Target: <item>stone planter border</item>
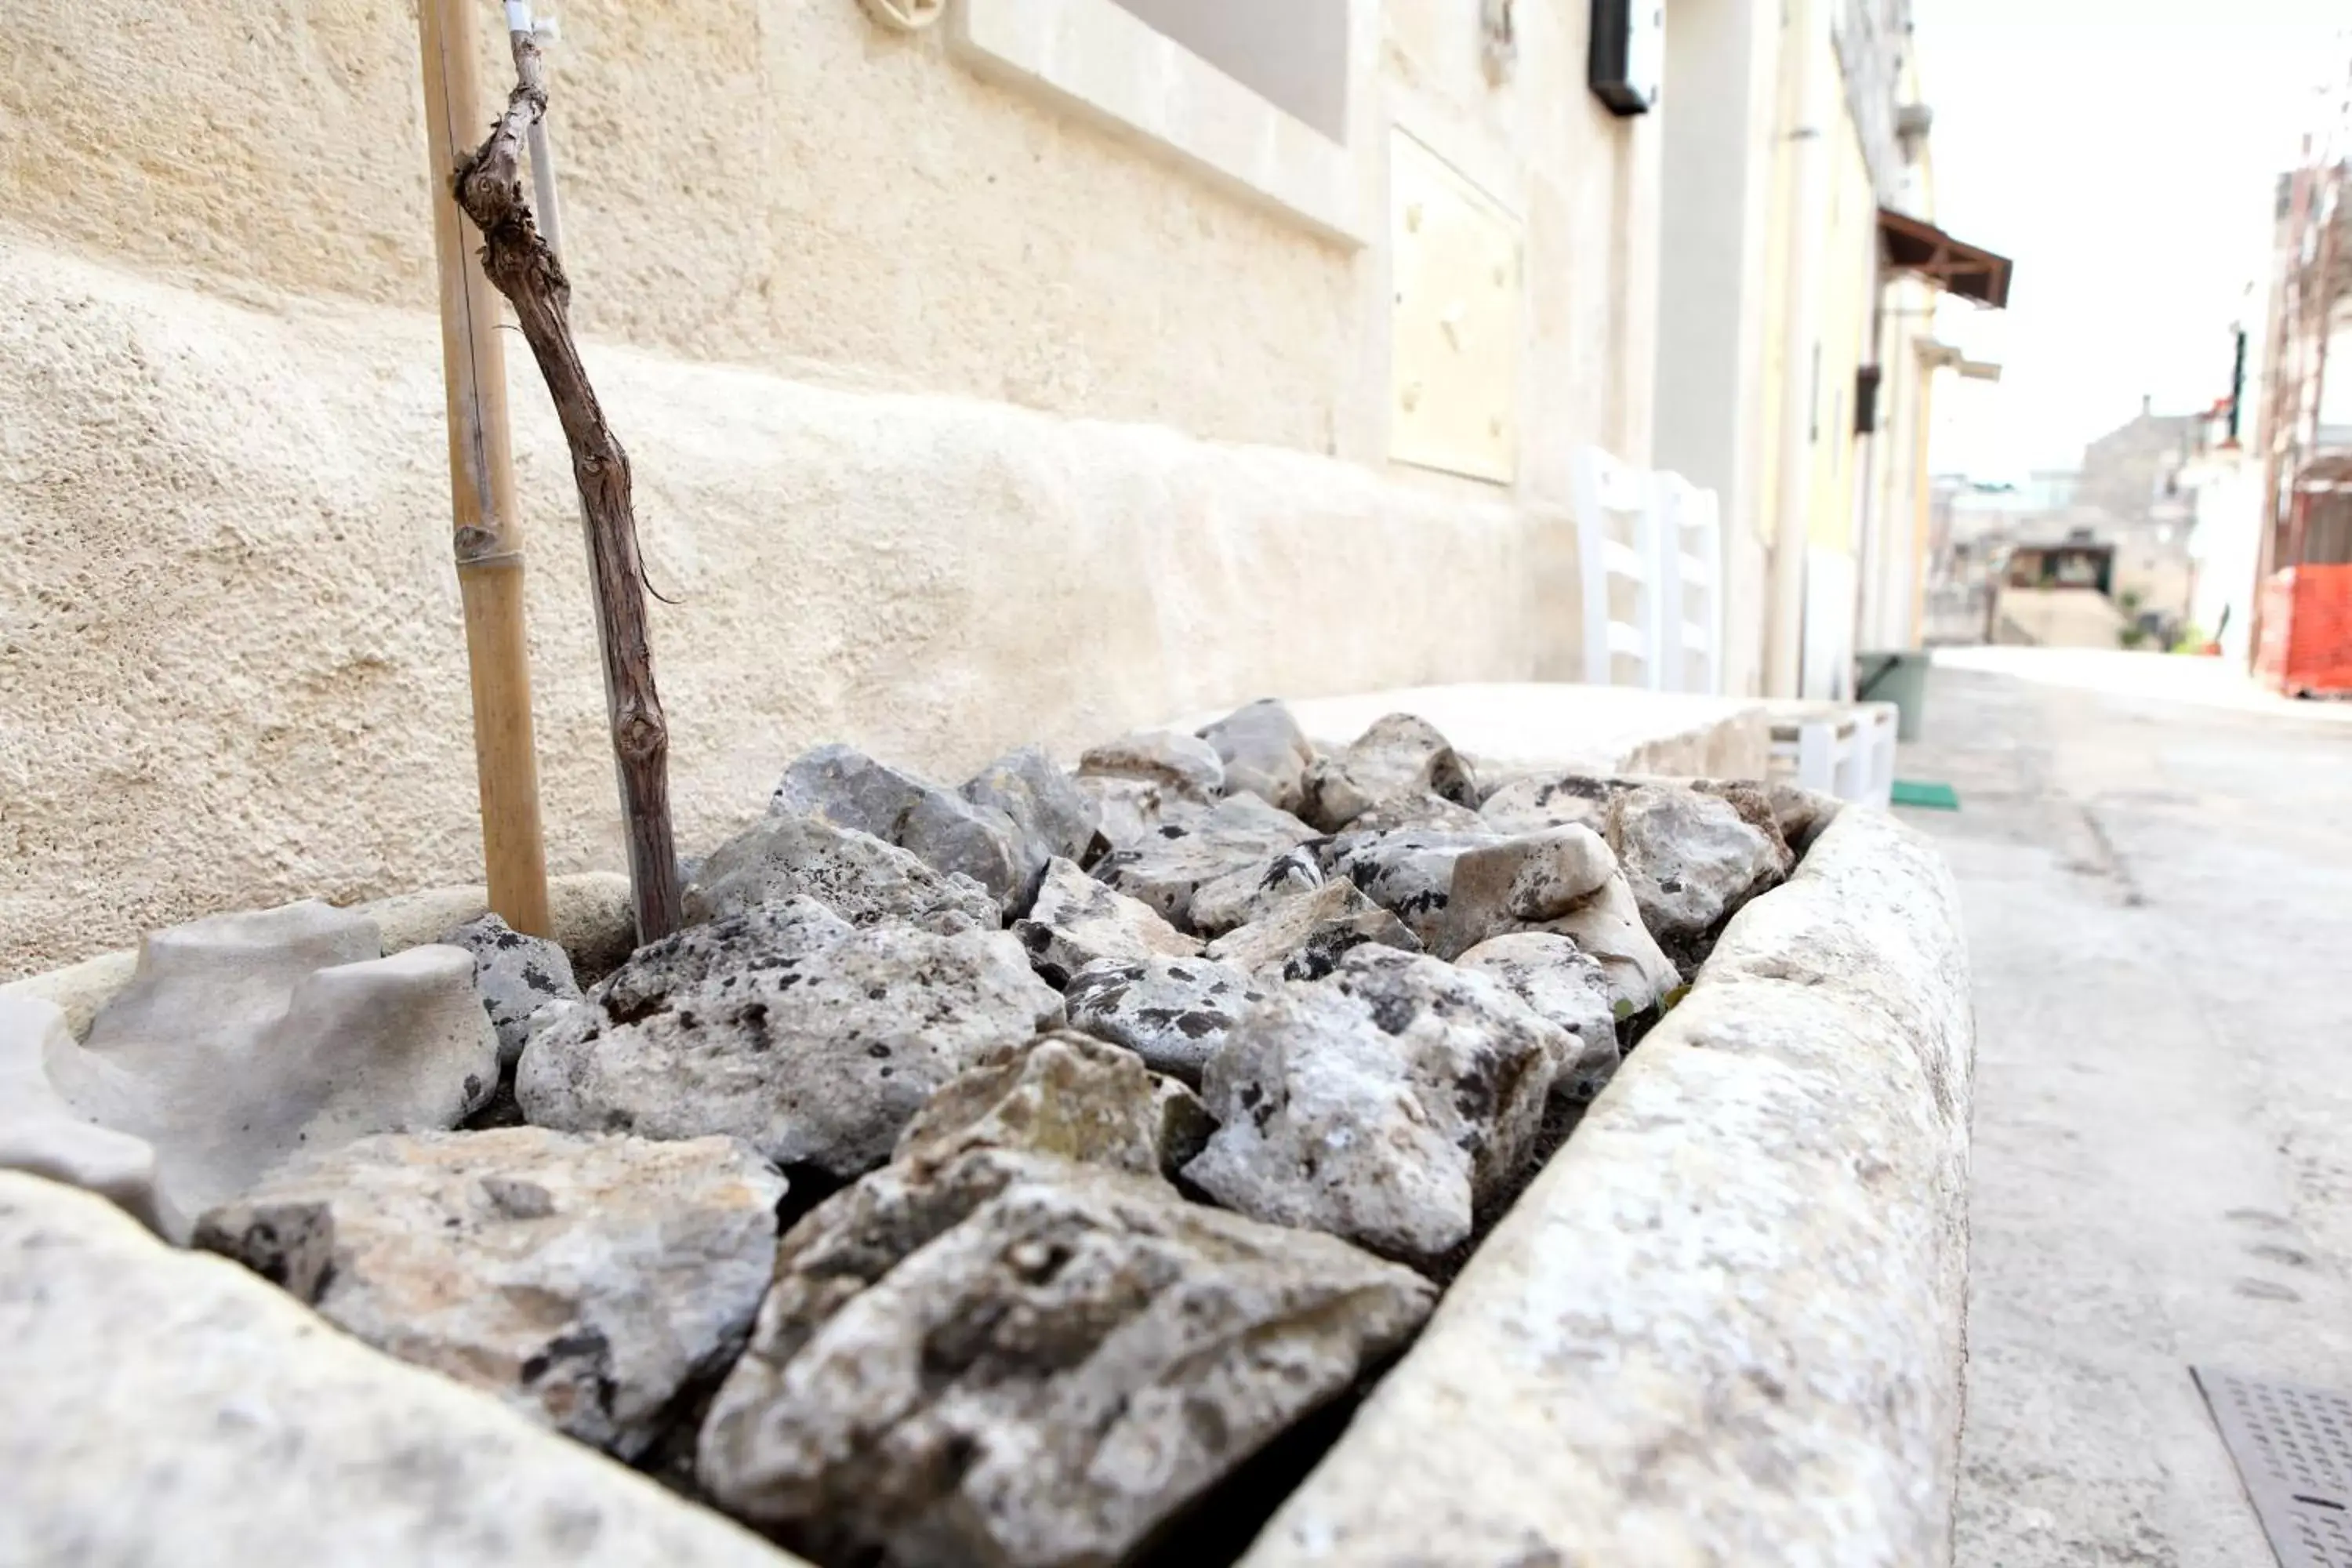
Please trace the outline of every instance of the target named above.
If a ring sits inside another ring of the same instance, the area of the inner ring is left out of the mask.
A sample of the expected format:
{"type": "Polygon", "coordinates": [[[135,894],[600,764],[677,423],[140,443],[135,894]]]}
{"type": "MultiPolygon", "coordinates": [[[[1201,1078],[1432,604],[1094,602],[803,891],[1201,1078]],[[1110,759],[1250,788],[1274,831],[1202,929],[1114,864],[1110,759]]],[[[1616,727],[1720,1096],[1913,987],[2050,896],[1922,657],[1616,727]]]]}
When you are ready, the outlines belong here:
{"type": "Polygon", "coordinates": [[[1948,1563],[1960,1415],[1973,1022],[1955,883],[1929,844],[1881,813],[1848,809],[1825,830],[1791,879],[1735,916],[1687,998],[1654,1030],[1458,1278],[1417,1343],[1242,1560],[1246,1568],[1456,1564],[1777,1563],[1929,1564],[1948,1563]]]}
{"type": "MultiPolygon", "coordinates": [[[[1948,1563],[1959,1424],[1966,1268],[1966,1188],[1973,1028],[1956,888],[1933,847],[1883,813],[1849,808],[1822,831],[1788,883],[1751,901],[1727,927],[1688,994],[1654,1028],[1454,1280],[1423,1333],[1239,1560],[1246,1568],[1353,1565],[1746,1563],[1948,1563]]],[[[629,948],[625,879],[606,874],[558,879],[556,936],[592,975],[629,948]]],[[[59,1005],[77,1033],[131,975],[136,955],[124,952],[0,987],[59,1005]]],[[[480,889],[429,889],[363,906],[394,952],[482,911],[480,889]]],[[[698,1563],[758,1547],[717,1520],[698,1563]]],[[[237,1281],[209,1259],[170,1266],[237,1281]]]]}

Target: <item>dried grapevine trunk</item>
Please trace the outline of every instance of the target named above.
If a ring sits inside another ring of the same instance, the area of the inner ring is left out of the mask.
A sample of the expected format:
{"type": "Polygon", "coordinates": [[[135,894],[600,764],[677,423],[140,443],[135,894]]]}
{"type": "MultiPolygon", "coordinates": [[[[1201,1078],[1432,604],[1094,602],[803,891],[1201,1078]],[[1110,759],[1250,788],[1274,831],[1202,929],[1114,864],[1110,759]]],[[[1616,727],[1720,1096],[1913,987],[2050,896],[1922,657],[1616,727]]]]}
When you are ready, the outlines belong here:
{"type": "Polygon", "coordinates": [[[652,942],[678,929],[682,912],[667,778],[667,729],[655,684],[627,456],[607,424],[581,360],[568,319],[570,286],[562,266],[537,230],[523,187],[520,156],[530,130],[544,113],[547,97],[538,47],[527,26],[509,35],[519,80],[487,142],[457,165],[456,200],[482,233],[484,272],[515,309],[520,329],[542,373],[567,440],[583,510],[614,746],[619,773],[638,942],[652,942]]]}

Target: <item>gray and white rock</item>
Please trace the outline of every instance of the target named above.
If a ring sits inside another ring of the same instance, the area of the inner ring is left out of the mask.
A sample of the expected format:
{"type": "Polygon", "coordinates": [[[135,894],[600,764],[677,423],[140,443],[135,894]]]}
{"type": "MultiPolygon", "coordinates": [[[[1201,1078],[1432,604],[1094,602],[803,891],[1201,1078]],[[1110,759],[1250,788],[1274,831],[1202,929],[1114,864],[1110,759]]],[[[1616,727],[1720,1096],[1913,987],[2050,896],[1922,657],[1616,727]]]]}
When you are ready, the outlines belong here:
{"type": "Polygon", "coordinates": [[[156,1153],[161,1211],[176,1224],[243,1191],[296,1152],[331,1148],[372,1132],[450,1128],[489,1099],[499,1084],[499,1041],[475,989],[473,954],[433,943],[379,958],[379,930],[364,918],[310,900],[269,910],[215,916],[148,936],[133,979],[95,1017],[86,1044],[57,1043],[44,1054],[49,1082],[81,1118],[150,1143],[156,1153]]]}
{"type": "Polygon", "coordinates": [[[1311,827],[1250,794],[1223,799],[1208,810],[1164,821],[1141,839],[1105,855],[1093,868],[1093,874],[1107,885],[1145,902],[1181,930],[1190,930],[1190,907],[1196,890],[1218,879],[1255,865],[1318,837],[1311,827]]]}
{"type": "Polygon", "coordinates": [[[1623,875],[1612,875],[1601,888],[1566,914],[1523,929],[1559,933],[1574,940],[1580,949],[1601,963],[1609,982],[1613,1007],[1622,1016],[1653,1008],[1683,982],[1679,971],[1647,928],[1623,875]]]}
{"type": "Polygon", "coordinates": [[[1500,1193],[1526,1163],[1538,1131],[1556,1062],[1569,1051],[1558,1030],[1489,975],[1381,948],[1358,948],[1324,983],[1275,986],[1238,1024],[1204,1070],[1203,1100],[1221,1128],[1183,1174],[1220,1204],[1262,1220],[1331,1232],[1389,1256],[1430,1264],[1470,1236],[1477,1205],[1500,1193]]]}
{"type": "Polygon", "coordinates": [[[858,829],[837,826],[819,817],[771,816],[752,826],[707,856],[684,895],[688,921],[708,921],[742,913],[759,905],[796,897],[810,897],[855,925],[893,920],[953,928],[965,921],[989,930],[1001,924],[1001,907],[987,890],[968,878],[940,873],[915,855],[858,829]]]}
{"type": "Polygon", "coordinates": [[[0,1383],[17,1418],[0,1424],[0,1563],[151,1567],[234,1563],[262,1568],[372,1568],[393,1563],[450,1568],[639,1568],[650,1563],[714,1568],[797,1568],[797,1560],[583,1446],[553,1435],[489,1398],[373,1351],[233,1262],[163,1245],[116,1208],[88,1194],[26,1175],[0,1172],[0,1383]]]}
{"type": "Polygon", "coordinates": [[[1428,794],[1395,796],[1370,805],[1347,823],[1347,835],[1383,834],[1407,829],[1465,833],[1485,833],[1493,831],[1475,808],[1428,794]]]}
{"type": "MultiPolygon", "coordinates": [[[[626,874],[601,870],[551,876],[548,879],[548,937],[565,951],[576,982],[584,985],[617,966],[636,946],[634,907],[626,874]]],[[[414,946],[437,942],[444,932],[491,912],[486,888],[473,885],[417,889],[352,905],[351,911],[374,923],[380,931],[382,954],[388,956],[414,946]]]]}
{"type": "Polygon", "coordinates": [[[1126,1562],[1163,1523],[1293,1423],[1341,1392],[1415,1328],[1431,1305],[1425,1282],[1328,1237],[1282,1230],[1186,1202],[1160,1179],[986,1149],[938,1167],[895,1164],[826,1201],[788,1235],[750,1348],[721,1387],[702,1432],[698,1478],[722,1507],[829,1561],[884,1562],[900,1568],[1056,1568],[1126,1562]]]}
{"type": "Polygon", "coordinates": [[[1467,851],[1496,841],[1494,835],[1482,831],[1409,828],[1388,832],[1349,832],[1320,846],[1324,863],[1331,875],[1350,880],[1372,900],[1395,914],[1425,946],[1435,948],[1441,943],[1456,862],[1467,851]]]}
{"type": "Polygon", "coordinates": [[[163,1235],[184,1233],[178,1215],[168,1214],[158,1191],[156,1152],[145,1140],[90,1122],[74,1110],[50,1083],[46,1066],[47,1056],[74,1048],[65,1012],[45,1000],[0,994],[0,1171],[17,1171],[73,1185],[104,1197],[163,1235]]]}
{"type": "Polygon", "coordinates": [[[1034,745],[1013,751],[989,763],[962,786],[961,795],[977,806],[1003,813],[1013,825],[1019,877],[1029,878],[1055,856],[1079,862],[1088,858],[1098,831],[1099,814],[1091,798],[1040,748],[1034,745]]]}
{"type": "Polygon", "coordinates": [[[1450,958],[1497,934],[1561,917],[1601,890],[1618,868],[1609,846],[1590,827],[1570,825],[1474,847],[1454,859],[1446,907],[1435,950],[1450,958]]]}
{"type": "Polygon", "coordinates": [[[787,818],[817,817],[837,827],[856,830],[897,844],[908,811],[928,795],[940,793],[939,787],[907,772],[888,766],[853,747],[836,743],[815,747],[792,762],[772,796],[768,814],[787,818]]]}
{"type": "Polygon", "coordinates": [[[1703,780],[1690,781],[1688,787],[1730,804],[1743,820],[1790,850],[1792,864],[1795,853],[1780,826],[1780,800],[1785,798],[1791,810],[1802,811],[1807,802],[1830,799],[1785,783],[1734,779],[1703,780]]]}
{"type": "Polygon", "coordinates": [[[978,804],[956,793],[933,788],[914,801],[901,820],[896,843],[943,875],[966,877],[985,889],[1001,905],[1023,881],[1027,870],[1026,850],[1021,828],[1006,813],[991,805],[978,804]]]}
{"type": "Polygon", "coordinates": [[[1057,988],[1066,987],[1075,977],[1097,967],[1134,963],[1155,956],[1187,957],[1198,954],[1202,942],[1173,929],[1152,907],[1119,892],[1079,869],[1072,862],[1057,858],[1049,861],[1029,913],[1011,927],[1039,974],[1057,988]]]}
{"type": "Polygon", "coordinates": [[[1252,974],[1272,970],[1291,980],[1314,980],[1330,973],[1344,953],[1370,942],[1412,953],[1423,945],[1394,914],[1372,902],[1351,882],[1342,879],[1276,904],[1263,918],[1215,940],[1204,950],[1210,958],[1252,974]]]}
{"type": "Polygon", "coordinates": [[[976,798],[969,787],[961,794],[879,762],[853,748],[837,744],[817,747],[793,762],[770,800],[771,817],[816,819],[838,828],[862,833],[908,850],[938,873],[969,877],[1002,903],[1032,870],[1029,835],[999,801],[976,798]]]}
{"type": "Polygon", "coordinates": [[[1078,765],[1079,777],[1113,777],[1149,781],[1182,797],[1206,802],[1222,793],[1225,786],[1224,767],[1216,749],[1205,740],[1176,731],[1136,731],[1084,752],[1078,765]]]}
{"type": "Polygon", "coordinates": [[[1478,789],[1472,770],[1435,728],[1414,715],[1397,713],[1380,719],[1338,756],[1321,759],[1308,770],[1299,816],[1324,832],[1341,832],[1370,808],[1394,801],[1416,802],[1431,795],[1466,808],[1478,804],[1478,789]]]}
{"type": "Polygon", "coordinates": [[[1321,887],[1327,879],[1313,843],[1279,852],[1265,860],[1241,868],[1197,889],[1190,904],[1190,920],[1193,929],[1205,937],[1218,936],[1265,917],[1280,902],[1321,887]]]}
{"type": "Polygon", "coordinates": [[[991,1148],[1043,1155],[1149,1175],[1161,1170],[1162,1109],[1153,1076],[1135,1054],[1082,1034],[1057,1030],[1016,1046],[999,1047],[940,1088],[901,1134],[893,1160],[901,1163],[940,1164],[974,1150],[991,1148]]]}
{"type": "Polygon", "coordinates": [[[1199,801],[1155,782],[1126,776],[1079,774],[1072,783],[1095,805],[1098,819],[1099,843],[1104,850],[1133,847],[1167,824],[1191,824],[1201,818],[1213,803],[1199,801]]]}
{"type": "Polygon", "coordinates": [[[631,961],[530,1037],[517,1075],[517,1099],[531,1123],[572,1131],[627,1131],[663,1139],[735,1135],[782,1166],[807,1165],[845,1179],[884,1162],[900,1131],[935,1089],[1000,1046],[1018,1043],[1062,1022],[1061,998],[1034,975],[1013,936],[996,931],[940,934],[893,921],[856,929],[810,899],[793,899],[683,931],[640,950],[631,961]]]}
{"type": "Polygon", "coordinates": [[[693,1381],[722,1369],[742,1344],[772,1273],[783,1177],[740,1142],[719,1137],[665,1142],[625,1137],[582,1137],[523,1126],[480,1132],[374,1136],[289,1164],[234,1203],[212,1209],[196,1223],[195,1246],[240,1260],[373,1347],[477,1389],[577,1440],[632,1458],[658,1434],[674,1398],[693,1381]]]}
{"type": "MultiPolygon", "coordinates": [[[[1776,830],[1794,857],[1802,857],[1842,810],[1844,803],[1834,796],[1809,790],[1790,782],[1773,779],[1759,786],[1745,783],[1702,783],[1698,787],[1723,795],[1738,805],[1744,792],[1759,788],[1769,807],[1776,830]]],[[[1754,820],[1744,808],[1742,816],[1754,820]]]]}
{"type": "Polygon", "coordinates": [[[1616,795],[1636,786],[1630,781],[1571,774],[1525,775],[1504,782],[1486,795],[1479,813],[1490,829],[1503,835],[1526,835],[1575,823],[1604,832],[1609,804],[1616,795]]]}
{"type": "Polygon", "coordinates": [[[1197,1086],[1203,1065],[1259,994],[1244,970],[1202,958],[1152,957],[1135,964],[1090,969],[1073,982],[1064,996],[1071,1026],[1135,1052],[1150,1068],[1197,1086]]]}
{"type": "Polygon", "coordinates": [[[1781,882],[1794,860],[1774,829],[1747,822],[1733,801],[1681,785],[1647,784],[1612,801],[1608,834],[1644,924],[1663,945],[1692,957],[1697,945],[1752,896],[1781,882]]]}
{"type": "Polygon", "coordinates": [[[551,1002],[577,999],[581,994],[567,952],[556,942],[515,931],[499,915],[487,913],[441,934],[440,943],[465,949],[474,956],[474,983],[497,1035],[501,1072],[510,1072],[528,1037],[530,1016],[551,1002]]]}
{"type": "MultiPolygon", "coordinates": [[[[1951,1560],[1966,1361],[1972,1033],[1969,963],[1958,892],[1937,846],[1883,812],[1850,807],[1823,833],[1786,886],[1759,900],[1729,925],[1689,996],[1666,1016],[1454,1281],[1441,1314],[1242,1557],[1240,1568],[1402,1568],[1406,1564],[1944,1564],[1951,1560]]],[[[2079,1563],[2062,1521],[2041,1562],[2079,1563]]],[[[2265,1561],[2252,1524],[2242,1521],[2242,1555],[2265,1561]]]]}
{"type": "Polygon", "coordinates": [[[1606,970],[1569,938],[1556,933],[1530,931],[1501,935],[1476,946],[1454,960],[1460,969],[1490,974],[1564,1034],[1567,1049],[1555,1066],[1551,1092],[1580,1101],[1591,1100],[1612,1076],[1622,1059],[1614,1016],[1614,998],[1606,970]]]}
{"type": "Polygon", "coordinates": [[[1296,813],[1303,803],[1307,771],[1315,760],[1315,752],[1286,707],[1276,700],[1264,699],[1248,704],[1199,731],[1199,736],[1215,750],[1223,764],[1227,795],[1249,794],[1286,813],[1296,813]]]}

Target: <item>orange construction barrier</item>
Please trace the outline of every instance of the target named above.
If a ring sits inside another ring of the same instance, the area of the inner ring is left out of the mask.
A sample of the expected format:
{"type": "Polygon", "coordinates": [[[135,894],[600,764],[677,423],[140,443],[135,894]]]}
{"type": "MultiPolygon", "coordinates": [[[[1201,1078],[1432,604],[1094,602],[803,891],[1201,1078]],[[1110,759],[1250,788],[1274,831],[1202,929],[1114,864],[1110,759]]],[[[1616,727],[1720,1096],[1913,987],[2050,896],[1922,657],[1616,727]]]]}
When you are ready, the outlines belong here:
{"type": "Polygon", "coordinates": [[[2255,658],[2256,674],[2268,686],[2285,694],[2352,693],[2352,564],[2294,566],[2276,573],[2262,588],[2262,637],[2255,658]]]}

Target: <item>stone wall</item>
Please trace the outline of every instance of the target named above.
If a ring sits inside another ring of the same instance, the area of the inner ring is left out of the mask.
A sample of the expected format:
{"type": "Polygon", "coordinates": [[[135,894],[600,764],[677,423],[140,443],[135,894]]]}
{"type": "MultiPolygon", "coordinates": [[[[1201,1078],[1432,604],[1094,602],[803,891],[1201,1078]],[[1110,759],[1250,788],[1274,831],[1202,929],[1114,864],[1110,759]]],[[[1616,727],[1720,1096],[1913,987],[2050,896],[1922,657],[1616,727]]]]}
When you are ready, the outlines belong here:
{"type": "MultiPolygon", "coordinates": [[[[1431,142],[1526,224],[1530,277],[1549,281],[1528,313],[1521,416],[1547,445],[1604,439],[1635,461],[1646,456],[1657,160],[1654,126],[1614,121],[1583,89],[1586,38],[1580,7],[1519,6],[1517,72],[1498,86],[1482,69],[1476,9],[1443,0],[1355,0],[1365,37],[1348,138],[1363,186],[1364,248],[1318,237],[956,60],[940,28],[908,37],[874,27],[856,0],[576,0],[551,59],[567,231],[584,332],[685,357],[1009,402],[1081,416],[1166,423],[1192,434],[1379,460],[1386,449],[1385,142],[1391,121],[1431,142]]],[[[67,248],[248,296],[257,289],[430,311],[435,286],[413,5],[384,0],[326,0],[264,21],[232,9],[16,0],[0,37],[0,120],[16,151],[0,170],[0,219],[67,248]]],[[[485,90],[511,80],[494,6],[483,4],[485,90]]],[[[1565,495],[1565,461],[1536,463],[1538,489],[1565,495]]]]}
{"type": "MultiPolygon", "coordinates": [[[[0,896],[0,972],[37,970],[208,909],[315,894],[341,900],[479,875],[470,727],[456,580],[448,559],[436,328],[421,314],[286,302],[266,311],[16,246],[0,253],[0,403],[11,477],[0,532],[0,592],[10,651],[0,674],[11,873],[0,896]],[[137,375],[90,377],[90,364],[139,367],[137,375]]],[[[1538,613],[1531,563],[1565,521],[1393,483],[1363,468],[1273,448],[1213,447],[1152,426],[1074,424],[995,404],[824,389],[610,348],[590,361],[635,461],[654,612],[682,845],[698,849],[754,809],[789,756],[815,741],[846,739],[911,764],[955,773],[1035,735],[1055,745],[1274,689],[1318,692],[1535,674],[1538,652],[1575,636],[1538,613]]],[[[622,863],[583,553],[551,413],[518,398],[518,459],[527,518],[540,752],[552,866],[562,871],[622,863]]]]}
{"type": "MultiPolygon", "coordinates": [[[[688,356],[797,370],[802,362],[854,368],[885,383],[1108,417],[1161,420],[1206,435],[1322,449],[1330,440],[1350,306],[1349,252],[1136,158],[1126,147],[953,65],[936,33],[908,40],[877,31],[853,0],[731,0],[717,5],[586,0],[560,7],[565,34],[551,66],[566,220],[583,331],[688,356]]],[[[0,214],[77,249],[225,283],[431,311],[435,284],[414,5],[406,0],[327,0],[289,12],[20,0],[0,35],[0,118],[18,152],[0,172],[0,214]]],[[[486,94],[511,81],[494,6],[481,5],[486,94]]]]}
{"type": "MultiPolygon", "coordinates": [[[[660,662],[684,845],[708,842],[793,751],[835,737],[946,772],[1032,735],[1055,742],[1256,696],[1578,673],[1569,458],[1587,440],[1647,459],[1656,177],[1654,126],[1613,121],[1584,90],[1581,12],[1521,5],[1516,74],[1490,83],[1473,10],[1432,0],[1358,0],[1350,133],[1370,244],[1324,237],[963,66],[937,31],[908,38],[875,28],[854,0],[580,1],[553,60],[568,233],[592,365],[635,463],[660,662]],[[1527,278],[1517,485],[1486,485],[1387,464],[1386,146],[1391,123],[1427,140],[1523,221],[1527,278]]],[[[325,0],[288,14],[20,0],[0,41],[0,975],[109,948],[200,910],[315,894],[343,900],[479,874],[462,637],[452,572],[414,12],[404,0],[325,0]]],[[[535,373],[510,353],[551,864],[560,871],[620,864],[570,477],[535,373]]],[[[486,84],[503,84],[486,0],[486,84]]]]}

